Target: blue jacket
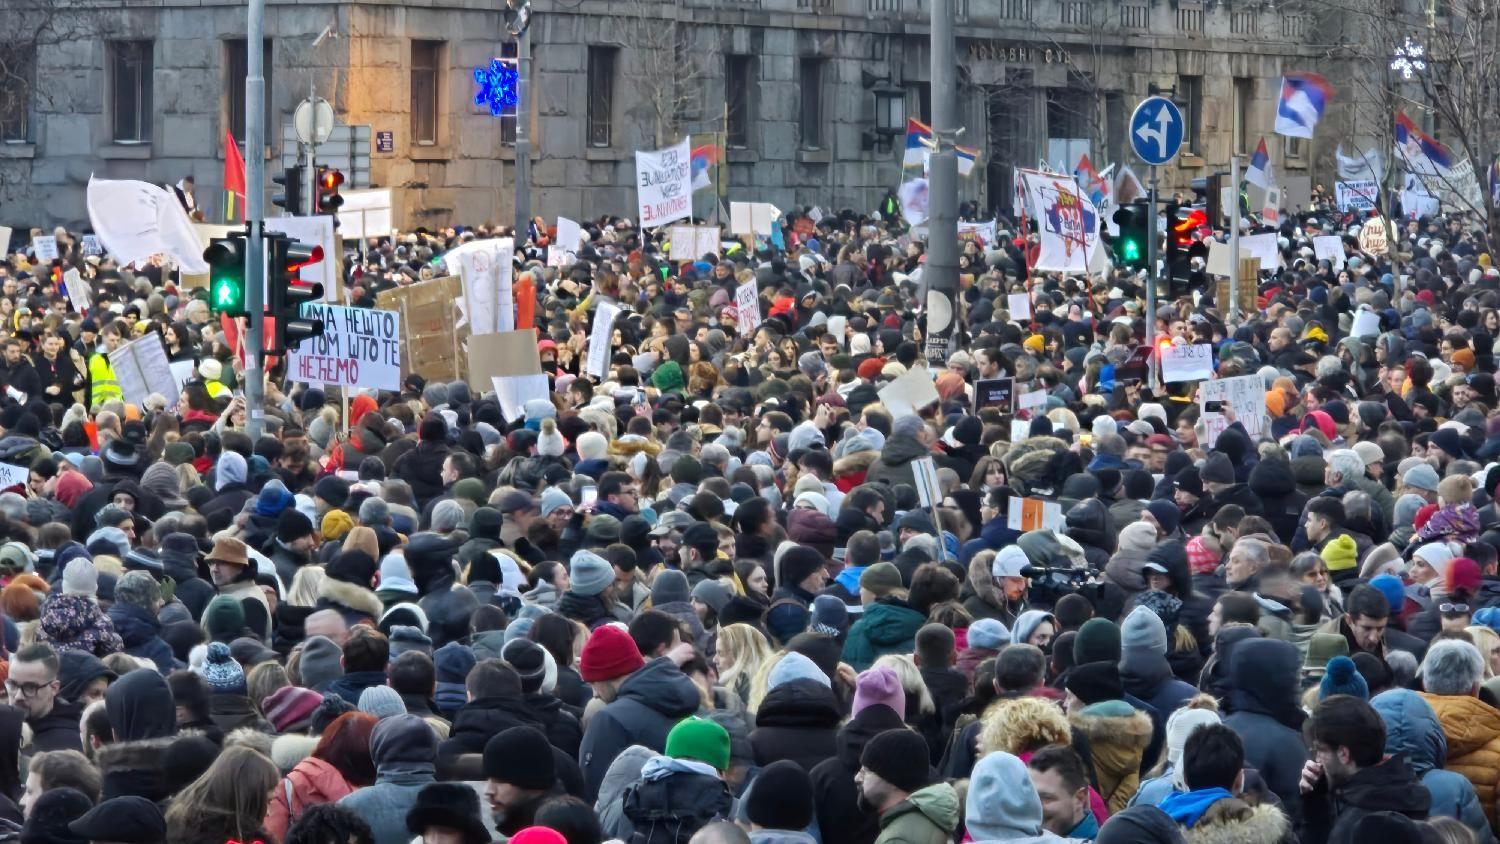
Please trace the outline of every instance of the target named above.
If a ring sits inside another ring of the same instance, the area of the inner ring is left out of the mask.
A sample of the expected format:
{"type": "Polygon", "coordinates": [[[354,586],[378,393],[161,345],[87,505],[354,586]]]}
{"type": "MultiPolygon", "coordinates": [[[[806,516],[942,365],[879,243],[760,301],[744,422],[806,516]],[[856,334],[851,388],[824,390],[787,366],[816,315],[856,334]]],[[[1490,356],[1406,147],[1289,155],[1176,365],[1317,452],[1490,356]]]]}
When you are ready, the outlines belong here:
{"type": "Polygon", "coordinates": [[[368,823],[374,835],[374,844],[409,844],[412,838],[406,827],[406,816],[415,803],[421,789],[435,781],[433,765],[420,763],[401,763],[380,768],[374,786],[359,789],[339,800],[339,804],[347,807],[368,823]]]}
{"type": "Polygon", "coordinates": [[[1460,773],[1441,769],[1448,753],[1446,738],[1435,712],[1419,694],[1405,689],[1393,689],[1378,695],[1370,701],[1386,725],[1386,753],[1405,755],[1409,767],[1431,794],[1430,815],[1452,817],[1460,821],[1473,832],[1478,844],[1495,844],[1496,840],[1471,783],[1460,773]]]}

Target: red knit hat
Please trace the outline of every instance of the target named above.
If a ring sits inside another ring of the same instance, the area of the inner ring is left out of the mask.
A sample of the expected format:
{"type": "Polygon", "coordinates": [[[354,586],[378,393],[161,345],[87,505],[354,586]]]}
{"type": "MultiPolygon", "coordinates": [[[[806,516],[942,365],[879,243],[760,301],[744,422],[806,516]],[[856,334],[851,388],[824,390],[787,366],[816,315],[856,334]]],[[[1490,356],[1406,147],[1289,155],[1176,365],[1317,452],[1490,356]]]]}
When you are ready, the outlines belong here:
{"type": "Polygon", "coordinates": [[[883,369],[886,364],[886,360],[882,357],[872,357],[860,363],[857,369],[857,376],[862,379],[873,381],[879,378],[883,369]]]}
{"type": "Polygon", "coordinates": [[[605,625],[594,630],[586,642],[580,657],[579,672],[585,682],[602,682],[626,676],[644,667],[644,660],[634,641],[626,631],[612,625],[605,625]]]}
{"type": "Polygon", "coordinates": [[[521,830],[508,840],[513,844],[566,844],[566,838],[560,833],[550,828],[538,826],[533,826],[521,830]]]}
{"type": "Polygon", "coordinates": [[[1482,583],[1482,575],[1477,562],[1467,557],[1461,557],[1453,560],[1450,564],[1446,579],[1446,586],[1450,595],[1460,595],[1471,596],[1477,593],[1482,583]]]}

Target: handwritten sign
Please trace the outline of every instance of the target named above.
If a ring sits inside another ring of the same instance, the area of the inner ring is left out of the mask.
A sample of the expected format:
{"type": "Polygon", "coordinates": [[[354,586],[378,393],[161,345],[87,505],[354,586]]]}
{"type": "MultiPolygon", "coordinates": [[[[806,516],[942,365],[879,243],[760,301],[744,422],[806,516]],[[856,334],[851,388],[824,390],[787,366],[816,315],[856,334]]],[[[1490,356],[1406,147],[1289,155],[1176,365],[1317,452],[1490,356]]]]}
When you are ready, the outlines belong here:
{"type": "Polygon", "coordinates": [[[38,262],[49,262],[60,258],[58,244],[55,236],[45,235],[33,237],[32,241],[33,251],[38,262]]]}
{"type": "Polygon", "coordinates": [[[1274,271],[1278,269],[1280,257],[1279,246],[1276,233],[1271,232],[1262,234],[1239,237],[1239,247],[1241,252],[1245,257],[1253,256],[1259,259],[1262,270],[1274,271]]]}
{"type": "Polygon", "coordinates": [[[1373,217],[1362,225],[1358,235],[1358,241],[1361,250],[1372,255],[1385,255],[1389,250],[1389,246],[1385,221],[1380,217],[1373,217]]]}
{"type": "Polygon", "coordinates": [[[589,342],[586,372],[604,380],[607,374],[610,357],[611,344],[614,322],[621,310],[620,306],[607,302],[600,302],[595,312],[594,321],[589,342]]]}
{"type": "Polygon", "coordinates": [[[75,311],[81,314],[87,313],[92,303],[92,295],[89,283],[83,279],[79,270],[75,268],[70,268],[65,272],[63,277],[65,290],[69,300],[75,311]]]}
{"type": "MultiPolygon", "coordinates": [[[[84,235],[82,239],[82,254],[86,256],[103,256],[104,250],[96,235],[89,235],[84,235]]],[[[4,250],[4,243],[0,241],[0,251],[4,250]]]]}
{"type": "Polygon", "coordinates": [[[299,349],[288,354],[288,374],[292,380],[329,385],[368,387],[387,390],[399,390],[401,385],[400,315],[395,312],[308,303],[301,308],[303,318],[322,320],[325,328],[323,336],[304,341],[299,349]]]}
{"type": "Polygon", "coordinates": [[[1368,212],[1375,209],[1379,193],[1378,183],[1373,180],[1336,181],[1336,203],[1340,211],[1368,212]]]}
{"type": "Polygon", "coordinates": [[[1012,320],[1018,322],[1030,320],[1032,316],[1031,303],[1029,293],[1007,293],[1008,310],[1012,320]]]}
{"type": "Polygon", "coordinates": [[[689,139],[685,137],[680,143],[659,151],[637,151],[635,155],[639,214],[641,227],[656,227],[691,216],[692,180],[689,139]]]}
{"type": "Polygon", "coordinates": [[[1330,260],[1330,265],[1335,271],[1343,268],[1345,262],[1346,254],[1342,238],[1337,235],[1320,235],[1312,238],[1312,242],[1316,260],[1330,260]]]}
{"type": "Polygon", "coordinates": [[[29,479],[30,470],[28,468],[0,462],[0,489],[9,489],[13,487],[26,484],[29,479]]]}
{"type": "Polygon", "coordinates": [[[1163,383],[1170,383],[1209,379],[1213,374],[1212,346],[1208,344],[1182,344],[1169,346],[1162,349],[1161,360],[1163,383]]]}
{"type": "Polygon", "coordinates": [[[1252,440],[1258,440],[1266,429],[1265,385],[1260,375],[1247,375],[1230,378],[1206,381],[1200,384],[1198,392],[1202,419],[1206,432],[1205,441],[1210,448],[1228,424],[1222,413],[1206,411],[1207,403],[1211,401],[1227,403],[1233,410],[1236,417],[1252,440]]]}
{"type": "Polygon", "coordinates": [[[735,295],[738,330],[742,337],[748,337],[754,333],[761,323],[757,282],[753,279],[737,286],[735,295]]]}

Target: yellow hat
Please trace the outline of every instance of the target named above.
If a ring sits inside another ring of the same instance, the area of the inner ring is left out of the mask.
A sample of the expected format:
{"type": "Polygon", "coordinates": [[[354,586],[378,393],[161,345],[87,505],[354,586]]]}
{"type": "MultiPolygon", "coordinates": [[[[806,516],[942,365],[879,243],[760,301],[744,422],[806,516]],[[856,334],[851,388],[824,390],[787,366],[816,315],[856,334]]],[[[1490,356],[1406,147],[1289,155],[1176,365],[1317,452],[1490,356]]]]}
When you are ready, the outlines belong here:
{"type": "Polygon", "coordinates": [[[1039,334],[1034,334],[1024,339],[1023,346],[1029,350],[1039,353],[1045,352],[1045,339],[1039,334]]]}
{"type": "Polygon", "coordinates": [[[1320,555],[1331,572],[1342,571],[1354,568],[1357,560],[1357,552],[1355,540],[1346,533],[1335,537],[1326,544],[1320,555]]]}
{"type": "Polygon", "coordinates": [[[321,534],[325,541],[339,541],[352,530],[354,526],[353,520],[348,514],[341,510],[334,509],[326,513],[321,524],[321,534]]]}

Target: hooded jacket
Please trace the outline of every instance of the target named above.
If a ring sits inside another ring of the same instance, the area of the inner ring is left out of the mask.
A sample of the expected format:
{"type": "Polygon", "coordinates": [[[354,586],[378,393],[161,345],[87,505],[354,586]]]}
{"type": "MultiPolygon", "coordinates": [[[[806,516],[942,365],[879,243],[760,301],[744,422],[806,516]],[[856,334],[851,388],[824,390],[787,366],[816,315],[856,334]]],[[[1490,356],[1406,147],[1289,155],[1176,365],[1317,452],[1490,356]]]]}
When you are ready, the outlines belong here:
{"type": "Polygon", "coordinates": [[[857,671],[867,670],[881,655],[894,654],[911,653],[915,648],[914,638],[917,632],[926,622],[926,618],[897,598],[881,598],[866,607],[859,620],[850,628],[843,649],[843,660],[857,671]]]}
{"type": "Polygon", "coordinates": [[[1074,732],[1074,743],[1080,754],[1092,767],[1097,790],[1112,813],[1124,809],[1137,789],[1143,756],[1153,737],[1153,724],[1149,715],[1121,700],[1095,703],[1069,715],[1069,720],[1074,732]]]}
{"type": "Polygon", "coordinates": [[[1497,826],[1497,801],[1500,797],[1500,711],[1475,697],[1422,693],[1421,697],[1431,706],[1446,738],[1447,746],[1446,769],[1463,775],[1472,785],[1492,828],[1497,826]]]}
{"type": "Polygon", "coordinates": [[[406,714],[387,718],[377,725],[371,736],[370,749],[377,773],[376,784],[353,792],[337,801],[365,819],[373,832],[375,844],[409,844],[411,838],[404,821],[422,788],[435,781],[434,773],[437,739],[430,726],[418,716],[406,714]]]}
{"type": "Polygon", "coordinates": [[[830,687],[812,679],[800,679],[786,682],[770,690],[761,702],[755,717],[755,727],[749,735],[756,764],[763,767],[781,759],[790,759],[809,772],[824,760],[835,757],[837,753],[837,733],[842,714],[840,703],[830,687]]]}
{"type": "Polygon", "coordinates": [[[622,798],[622,813],[632,826],[631,844],[685,844],[697,831],[710,822],[728,817],[734,802],[726,782],[709,772],[704,764],[657,755],[645,763],[638,782],[626,788],[622,798]]]}
{"type": "Polygon", "coordinates": [[[171,795],[162,764],[163,752],[177,737],[176,713],[168,685],[161,674],[148,671],[134,671],[123,676],[109,687],[106,693],[106,714],[117,741],[100,747],[96,752],[96,761],[102,775],[101,800],[122,796],[139,796],[155,802],[163,801],[171,795]]]}
{"type": "Polygon", "coordinates": [[[1008,606],[1003,594],[994,580],[990,563],[983,560],[971,560],[968,564],[968,571],[960,597],[961,603],[975,621],[985,618],[995,619],[1008,626],[1014,623],[1017,613],[1008,606]]]}
{"type": "Polygon", "coordinates": [[[878,458],[874,461],[866,474],[866,483],[880,482],[892,486],[903,484],[915,486],[915,481],[911,461],[922,457],[931,456],[932,452],[913,436],[894,435],[887,438],[878,458]]]}
{"type": "Polygon", "coordinates": [[[1324,778],[1306,798],[1306,820],[1301,839],[1309,844],[1326,841],[1330,844],[1363,844],[1354,837],[1354,829],[1365,816],[1378,812],[1396,812],[1418,821],[1426,819],[1430,806],[1430,793],[1419,783],[1401,756],[1393,756],[1376,765],[1356,771],[1349,779],[1330,791],[1324,778]]]}
{"type": "Polygon", "coordinates": [[[876,840],[877,844],[949,844],[959,821],[959,798],[953,787],[945,783],[938,783],[911,793],[908,798],[880,815],[879,822],[881,831],[876,840]]]}
{"type": "MultiPolygon", "coordinates": [[[[1252,805],[1237,797],[1229,795],[1221,789],[1206,789],[1202,791],[1174,795],[1168,800],[1180,804],[1197,795],[1208,795],[1201,806],[1195,806],[1190,816],[1186,818],[1169,811],[1181,823],[1188,844],[1274,844],[1288,840],[1291,827],[1286,817],[1276,806],[1268,804],[1252,805]]],[[[1166,812],[1169,808],[1169,802],[1163,802],[1160,807],[1166,812]]]]}
{"type": "Polygon", "coordinates": [[[627,747],[638,744],[660,753],[664,751],[667,734],[678,721],[696,712],[701,702],[698,687],[667,658],[660,656],[626,678],[621,685],[615,698],[590,718],[579,749],[579,759],[585,783],[585,798],[591,801],[597,798],[601,782],[612,760],[627,747]]]}
{"type": "Polygon", "coordinates": [[[171,648],[160,638],[161,624],[157,617],[144,608],[135,605],[116,602],[110,606],[106,615],[123,642],[125,652],[132,656],[151,660],[163,675],[170,673],[176,665],[171,648]]]}
{"type": "Polygon", "coordinates": [[[285,839],[287,829],[310,806],[323,803],[334,803],[353,792],[354,788],[333,765],[319,758],[309,756],[298,763],[273,792],[267,807],[264,829],[279,841],[285,839]]]}
{"type": "Polygon", "coordinates": [[[877,704],[864,708],[837,732],[836,755],[817,764],[811,772],[817,821],[823,844],[873,844],[880,831],[879,818],[873,813],[862,810],[858,802],[859,789],[854,780],[861,767],[861,758],[865,745],[878,734],[890,730],[907,728],[900,717],[888,706],[877,704]]]}
{"type": "Polygon", "coordinates": [[[1089,567],[1098,570],[1104,569],[1116,547],[1114,527],[1109,511],[1102,499],[1092,498],[1081,502],[1068,511],[1066,518],[1066,534],[1082,546],[1089,567]]]}
{"type": "Polygon", "coordinates": [[[1239,735],[1244,745],[1245,765],[1258,770],[1295,825],[1301,816],[1301,796],[1298,783],[1308,754],[1300,731],[1305,715],[1297,699],[1300,681],[1301,660],[1294,645],[1278,640],[1253,638],[1236,643],[1231,654],[1228,675],[1233,712],[1223,722],[1239,735]]]}
{"type": "Polygon", "coordinates": [[[1250,491],[1261,500],[1264,516],[1282,541],[1289,542],[1299,526],[1298,520],[1307,501],[1307,496],[1298,489],[1297,481],[1290,463],[1277,459],[1260,461],[1251,471],[1248,482],[1250,491]]]}
{"type": "Polygon", "coordinates": [[[82,650],[101,658],[124,649],[123,642],[96,602],[85,596],[57,594],[48,598],[42,608],[36,634],[38,641],[48,643],[58,650],[69,649],[82,650]]]}
{"type": "Polygon", "coordinates": [[[1479,802],[1474,787],[1462,773],[1443,769],[1448,755],[1447,739],[1435,711],[1418,693],[1405,689],[1392,689],[1375,696],[1370,702],[1385,723],[1386,733],[1385,752],[1390,755],[1401,754],[1414,774],[1431,795],[1429,815],[1452,817],[1460,821],[1472,831],[1478,844],[1493,844],[1495,840],[1485,808],[1479,802]]]}
{"type": "Polygon", "coordinates": [[[971,776],[966,797],[965,825],[967,834],[976,842],[1005,841],[1020,844],[1035,844],[1065,840],[1042,828],[1043,814],[1041,802],[1030,780],[1026,764],[1011,754],[998,751],[987,755],[976,764],[971,776]]]}
{"type": "Polygon", "coordinates": [[[1166,657],[1168,645],[1165,627],[1159,617],[1151,609],[1141,606],[1131,612],[1121,626],[1122,656],[1119,669],[1122,682],[1127,692],[1151,705],[1159,713],[1167,717],[1198,693],[1196,688],[1176,678],[1166,657]]]}

